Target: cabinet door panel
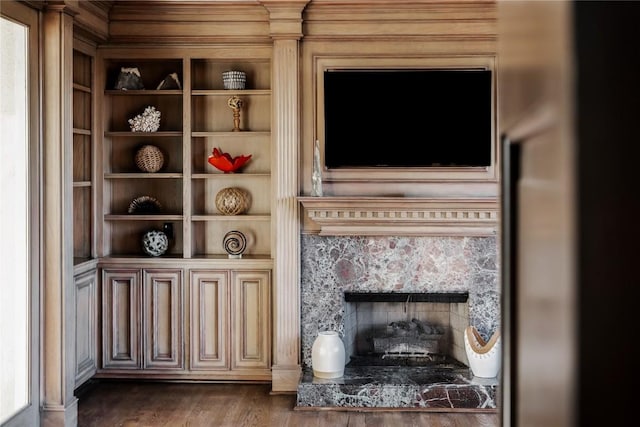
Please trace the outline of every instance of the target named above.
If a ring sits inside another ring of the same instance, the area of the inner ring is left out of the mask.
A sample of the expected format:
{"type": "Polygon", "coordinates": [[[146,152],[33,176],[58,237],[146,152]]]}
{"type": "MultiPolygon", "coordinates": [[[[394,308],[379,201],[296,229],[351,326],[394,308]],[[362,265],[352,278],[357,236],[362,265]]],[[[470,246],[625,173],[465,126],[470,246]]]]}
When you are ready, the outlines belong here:
{"type": "Polygon", "coordinates": [[[144,320],[144,368],[178,369],[183,368],[183,348],[182,295],[183,291],[182,284],[182,272],[178,270],[144,270],[144,306],[143,310],[144,320]]]}
{"type": "Polygon", "coordinates": [[[140,301],[141,283],[139,270],[104,270],[103,275],[103,368],[134,369],[141,369],[140,350],[140,301]]]}
{"type": "Polygon", "coordinates": [[[233,271],[232,276],[232,283],[231,296],[233,307],[232,339],[233,343],[233,364],[232,369],[253,368],[268,368],[270,361],[269,351],[270,347],[270,271],[233,271]]]}
{"type": "Polygon", "coordinates": [[[95,270],[76,276],[74,280],[75,284],[75,319],[76,337],[75,344],[76,348],[75,353],[75,374],[76,386],[78,386],[95,374],[97,367],[97,346],[96,337],[98,336],[97,325],[97,283],[95,270]]]}
{"type": "Polygon", "coordinates": [[[202,270],[191,272],[191,368],[195,370],[229,370],[229,349],[227,342],[229,335],[228,309],[229,305],[228,276],[226,271],[202,270]]]}

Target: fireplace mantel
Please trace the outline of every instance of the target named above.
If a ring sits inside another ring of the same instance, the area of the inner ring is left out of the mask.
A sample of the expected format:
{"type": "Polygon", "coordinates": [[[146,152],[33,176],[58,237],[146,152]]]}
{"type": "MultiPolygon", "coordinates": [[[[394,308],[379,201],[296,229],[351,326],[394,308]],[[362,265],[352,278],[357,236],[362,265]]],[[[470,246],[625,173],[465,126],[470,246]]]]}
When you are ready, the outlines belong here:
{"type": "Polygon", "coordinates": [[[322,236],[493,236],[497,232],[499,212],[499,203],[497,198],[446,198],[391,197],[313,197],[303,196],[298,198],[302,205],[309,220],[305,226],[305,232],[318,234],[322,236]]]}

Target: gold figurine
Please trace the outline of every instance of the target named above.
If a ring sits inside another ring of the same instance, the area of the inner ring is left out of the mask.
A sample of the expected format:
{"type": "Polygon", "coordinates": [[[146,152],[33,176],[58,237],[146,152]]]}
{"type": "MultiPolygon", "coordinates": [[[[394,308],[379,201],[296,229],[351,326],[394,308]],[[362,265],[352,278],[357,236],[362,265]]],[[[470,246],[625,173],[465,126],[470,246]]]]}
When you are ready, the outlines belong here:
{"type": "Polygon", "coordinates": [[[237,96],[233,96],[228,99],[228,105],[233,111],[234,127],[232,131],[241,131],[240,126],[240,112],[243,105],[243,101],[237,96]]]}

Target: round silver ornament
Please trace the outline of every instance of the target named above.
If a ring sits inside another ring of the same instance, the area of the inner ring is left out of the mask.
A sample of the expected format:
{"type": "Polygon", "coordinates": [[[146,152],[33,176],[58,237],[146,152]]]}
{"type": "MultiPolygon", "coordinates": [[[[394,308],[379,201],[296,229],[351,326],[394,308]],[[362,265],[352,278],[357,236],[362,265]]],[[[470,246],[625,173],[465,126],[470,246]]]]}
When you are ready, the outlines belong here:
{"type": "Polygon", "coordinates": [[[144,234],[142,241],[143,247],[143,251],[147,254],[151,256],[158,256],[162,255],[168,250],[169,240],[167,236],[163,231],[157,230],[152,230],[144,234]]]}

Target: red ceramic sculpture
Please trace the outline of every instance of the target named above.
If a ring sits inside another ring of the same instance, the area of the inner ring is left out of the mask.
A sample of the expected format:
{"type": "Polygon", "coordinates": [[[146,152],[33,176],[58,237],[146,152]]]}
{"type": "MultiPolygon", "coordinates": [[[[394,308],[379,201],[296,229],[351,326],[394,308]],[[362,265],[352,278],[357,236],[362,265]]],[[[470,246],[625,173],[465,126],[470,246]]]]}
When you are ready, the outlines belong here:
{"type": "Polygon", "coordinates": [[[208,162],[213,166],[225,173],[233,173],[246,164],[250,159],[252,155],[247,156],[243,155],[237,156],[232,158],[229,154],[222,152],[219,148],[214,148],[212,154],[208,158],[208,162]]]}

